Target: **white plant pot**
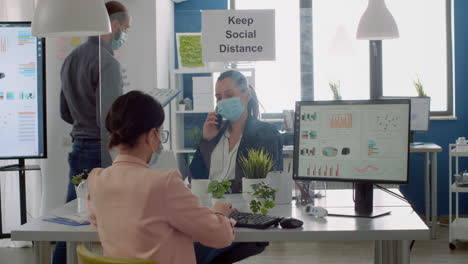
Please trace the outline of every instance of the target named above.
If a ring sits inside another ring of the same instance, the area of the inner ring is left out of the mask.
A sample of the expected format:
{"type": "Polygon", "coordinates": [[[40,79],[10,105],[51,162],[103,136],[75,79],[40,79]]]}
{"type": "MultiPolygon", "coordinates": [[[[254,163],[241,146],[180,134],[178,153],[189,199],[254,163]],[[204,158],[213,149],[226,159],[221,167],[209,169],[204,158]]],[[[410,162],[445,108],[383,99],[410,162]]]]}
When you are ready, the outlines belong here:
{"type": "Polygon", "coordinates": [[[208,192],[208,187],[210,180],[208,179],[192,179],[191,182],[191,190],[194,195],[198,197],[201,205],[207,207],[211,206],[211,197],[209,193],[208,192]]]}
{"type": "Polygon", "coordinates": [[[247,204],[248,205],[250,204],[250,200],[251,202],[254,198],[252,194],[253,192],[252,185],[254,184],[265,183],[268,181],[264,178],[258,179],[254,179],[242,178],[242,193],[243,197],[247,204]]]}
{"type": "Polygon", "coordinates": [[[77,198],[77,213],[86,212],[87,208],[87,197],[88,193],[87,184],[86,180],[84,180],[77,186],[75,186],[75,191],[77,198]]]}
{"type": "Polygon", "coordinates": [[[268,173],[267,178],[269,186],[273,188],[278,190],[275,195],[275,204],[287,204],[292,202],[293,181],[291,173],[275,171],[268,173]]]}

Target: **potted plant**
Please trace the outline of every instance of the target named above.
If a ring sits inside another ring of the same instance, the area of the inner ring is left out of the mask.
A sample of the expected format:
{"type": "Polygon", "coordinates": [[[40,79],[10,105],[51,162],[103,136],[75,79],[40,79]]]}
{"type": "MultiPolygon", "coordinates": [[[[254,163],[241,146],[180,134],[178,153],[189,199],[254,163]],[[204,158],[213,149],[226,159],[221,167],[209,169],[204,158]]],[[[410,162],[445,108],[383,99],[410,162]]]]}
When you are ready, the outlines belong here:
{"type": "Polygon", "coordinates": [[[262,182],[263,183],[254,184],[251,186],[253,190],[252,196],[253,194],[254,199],[250,201],[250,208],[253,213],[257,213],[259,212],[263,214],[267,214],[270,209],[274,208],[275,204],[275,195],[278,190],[271,187],[269,185],[262,182]]]}
{"type": "Polygon", "coordinates": [[[181,99],[178,103],[178,110],[181,111],[185,111],[185,103],[184,99],[181,99]]]}
{"type": "Polygon", "coordinates": [[[71,183],[75,185],[75,189],[77,200],[77,211],[80,212],[86,211],[86,201],[88,193],[87,185],[86,181],[88,177],[88,172],[87,170],[83,170],[83,172],[79,174],[72,176],[71,183]]]}
{"type": "Polygon", "coordinates": [[[216,202],[220,201],[224,201],[225,199],[224,195],[227,193],[231,193],[231,189],[230,187],[232,183],[231,182],[227,180],[221,181],[214,180],[209,183],[208,187],[208,191],[211,195],[212,197],[212,201],[213,205],[216,202]]]}
{"type": "Polygon", "coordinates": [[[333,94],[333,100],[342,100],[341,91],[340,89],[341,85],[340,81],[332,82],[331,80],[329,83],[329,86],[333,94]]]}
{"type": "Polygon", "coordinates": [[[425,93],[423,85],[420,80],[418,76],[413,82],[413,84],[419,97],[427,97],[427,94],[425,93]]]}
{"type": "Polygon", "coordinates": [[[85,180],[87,179],[88,175],[88,170],[83,170],[83,172],[79,174],[72,176],[71,183],[75,185],[75,188],[81,183],[85,180]]]}
{"type": "Polygon", "coordinates": [[[197,149],[199,144],[201,140],[203,135],[203,131],[199,127],[195,127],[189,130],[189,138],[190,138],[192,143],[192,147],[195,149],[197,149]]]}
{"type": "Polygon", "coordinates": [[[245,200],[249,203],[253,199],[252,195],[253,191],[252,186],[253,184],[257,184],[262,182],[266,182],[266,177],[268,173],[272,170],[274,164],[272,154],[261,148],[259,149],[248,149],[246,156],[242,155],[240,158],[240,165],[243,171],[245,176],[242,180],[242,184],[243,196],[245,200]]]}

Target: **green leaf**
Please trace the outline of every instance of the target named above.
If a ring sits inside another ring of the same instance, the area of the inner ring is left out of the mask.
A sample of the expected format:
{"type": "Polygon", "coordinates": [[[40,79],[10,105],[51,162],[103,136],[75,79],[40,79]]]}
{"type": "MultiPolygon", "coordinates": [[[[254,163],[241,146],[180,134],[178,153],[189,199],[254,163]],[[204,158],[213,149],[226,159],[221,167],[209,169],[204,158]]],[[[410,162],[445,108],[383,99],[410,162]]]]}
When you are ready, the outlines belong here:
{"type": "Polygon", "coordinates": [[[252,189],[254,190],[253,195],[256,198],[250,202],[251,211],[255,213],[259,211],[265,214],[267,214],[263,212],[268,212],[268,209],[274,208],[275,204],[274,202],[275,196],[276,191],[277,193],[277,189],[274,189],[267,184],[263,183],[258,183],[260,184],[252,184],[252,189]]]}
{"type": "Polygon", "coordinates": [[[258,149],[247,149],[247,155],[242,154],[239,159],[241,168],[244,173],[246,178],[252,179],[259,178],[266,178],[268,172],[270,172],[274,165],[273,160],[273,155],[262,148],[258,149]]]}
{"type": "Polygon", "coordinates": [[[214,198],[223,198],[225,193],[230,193],[232,192],[230,187],[232,183],[231,182],[226,180],[220,182],[216,180],[213,180],[209,183],[208,188],[208,192],[211,193],[214,198]]]}
{"type": "Polygon", "coordinates": [[[267,200],[266,202],[265,200],[264,207],[269,208],[269,209],[274,208],[275,205],[273,201],[269,200],[267,200]]]}
{"type": "Polygon", "coordinates": [[[80,174],[73,176],[71,180],[71,183],[75,185],[79,185],[82,181],[83,179],[83,175],[85,174],[81,173],[80,174]]]}

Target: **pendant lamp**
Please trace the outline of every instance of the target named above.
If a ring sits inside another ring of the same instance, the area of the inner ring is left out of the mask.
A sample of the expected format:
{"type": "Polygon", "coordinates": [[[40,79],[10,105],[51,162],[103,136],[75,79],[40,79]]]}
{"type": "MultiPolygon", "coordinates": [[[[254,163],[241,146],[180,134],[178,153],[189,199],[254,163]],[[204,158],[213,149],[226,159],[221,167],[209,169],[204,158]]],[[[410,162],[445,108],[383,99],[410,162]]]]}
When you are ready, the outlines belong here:
{"type": "Polygon", "coordinates": [[[399,37],[399,33],[397,25],[392,15],[385,4],[385,0],[369,0],[367,9],[362,16],[360,20],[357,32],[357,39],[368,40],[376,40],[393,39],[399,37]]]}
{"type": "Polygon", "coordinates": [[[72,37],[103,35],[111,33],[109,17],[103,0],[38,0],[35,10],[32,25],[32,35],[38,37],[72,37]]]}

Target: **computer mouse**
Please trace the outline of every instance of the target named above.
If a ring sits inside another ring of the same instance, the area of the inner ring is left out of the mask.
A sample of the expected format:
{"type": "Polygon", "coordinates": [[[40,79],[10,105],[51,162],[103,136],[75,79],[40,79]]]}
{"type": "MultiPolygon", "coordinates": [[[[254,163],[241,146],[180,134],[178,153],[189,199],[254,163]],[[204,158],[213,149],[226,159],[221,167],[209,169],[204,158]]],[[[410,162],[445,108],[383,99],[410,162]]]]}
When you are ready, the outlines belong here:
{"type": "Polygon", "coordinates": [[[282,228],[289,229],[302,227],[303,223],[303,221],[293,218],[285,218],[281,220],[280,223],[279,223],[282,228]]]}

